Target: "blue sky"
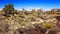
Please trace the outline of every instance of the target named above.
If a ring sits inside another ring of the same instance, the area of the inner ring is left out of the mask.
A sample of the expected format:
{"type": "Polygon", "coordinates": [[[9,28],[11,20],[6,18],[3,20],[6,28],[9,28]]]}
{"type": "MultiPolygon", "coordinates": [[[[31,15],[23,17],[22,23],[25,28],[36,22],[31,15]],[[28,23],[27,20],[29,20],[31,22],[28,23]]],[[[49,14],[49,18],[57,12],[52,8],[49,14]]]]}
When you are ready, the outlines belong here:
{"type": "Polygon", "coordinates": [[[23,9],[21,8],[29,9],[29,10],[33,8],[37,9],[40,8],[47,10],[53,8],[60,8],[60,0],[0,0],[0,8],[2,8],[7,4],[14,4],[14,8],[17,9],[23,9]]]}

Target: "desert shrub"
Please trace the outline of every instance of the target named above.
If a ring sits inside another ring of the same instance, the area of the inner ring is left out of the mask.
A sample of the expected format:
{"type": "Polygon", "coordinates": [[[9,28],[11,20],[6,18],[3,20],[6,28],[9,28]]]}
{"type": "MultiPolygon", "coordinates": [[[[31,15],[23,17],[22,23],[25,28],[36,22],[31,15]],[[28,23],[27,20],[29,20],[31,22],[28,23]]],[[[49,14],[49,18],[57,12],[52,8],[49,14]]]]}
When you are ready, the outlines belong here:
{"type": "Polygon", "coordinates": [[[53,30],[51,30],[47,33],[50,34],[57,34],[57,31],[53,30]]]}
{"type": "Polygon", "coordinates": [[[53,24],[49,23],[44,23],[43,22],[42,27],[47,28],[48,28],[48,29],[53,27],[53,24]]]}

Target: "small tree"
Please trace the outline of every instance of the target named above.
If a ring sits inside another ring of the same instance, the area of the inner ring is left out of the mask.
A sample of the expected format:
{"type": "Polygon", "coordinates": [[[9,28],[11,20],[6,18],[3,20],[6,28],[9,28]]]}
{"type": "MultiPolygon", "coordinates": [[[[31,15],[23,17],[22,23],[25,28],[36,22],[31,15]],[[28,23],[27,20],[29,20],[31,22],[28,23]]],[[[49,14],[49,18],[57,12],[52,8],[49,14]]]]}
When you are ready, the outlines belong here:
{"type": "Polygon", "coordinates": [[[7,4],[9,5],[4,5],[6,6],[2,9],[4,10],[6,15],[11,14],[12,14],[17,11],[14,10],[14,8],[13,4],[7,4]]]}

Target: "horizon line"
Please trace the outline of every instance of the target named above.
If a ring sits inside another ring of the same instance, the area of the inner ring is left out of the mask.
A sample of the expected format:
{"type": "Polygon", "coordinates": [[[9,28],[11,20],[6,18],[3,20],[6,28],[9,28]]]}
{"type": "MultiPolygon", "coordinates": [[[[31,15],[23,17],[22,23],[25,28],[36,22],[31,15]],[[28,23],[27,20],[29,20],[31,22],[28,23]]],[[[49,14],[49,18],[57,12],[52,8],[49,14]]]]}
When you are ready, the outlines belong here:
{"type": "MultiPolygon", "coordinates": [[[[20,10],[24,9],[28,11],[31,11],[33,9],[36,11],[40,9],[42,9],[44,11],[49,11],[53,9],[60,9],[60,8],[51,8],[47,9],[39,8],[22,8],[18,9],[20,8],[15,8],[15,10],[22,11],[20,10]]],[[[0,8],[0,11],[4,9],[2,8],[0,8]]]]}

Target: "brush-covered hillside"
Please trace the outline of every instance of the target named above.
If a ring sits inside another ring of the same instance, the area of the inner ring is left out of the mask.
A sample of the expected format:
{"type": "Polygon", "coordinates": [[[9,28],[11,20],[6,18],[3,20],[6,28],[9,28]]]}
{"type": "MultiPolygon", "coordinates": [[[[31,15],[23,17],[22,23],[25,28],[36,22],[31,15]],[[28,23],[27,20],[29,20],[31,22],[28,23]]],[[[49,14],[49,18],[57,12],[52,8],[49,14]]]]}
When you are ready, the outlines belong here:
{"type": "Polygon", "coordinates": [[[24,9],[23,9],[20,11],[19,11],[15,9],[13,4],[8,4],[7,6],[6,4],[2,10],[0,10],[0,34],[60,34],[60,9],[53,9],[49,11],[45,11],[41,9],[38,9],[36,12],[35,9],[30,10],[32,11],[28,11],[24,9]]]}

